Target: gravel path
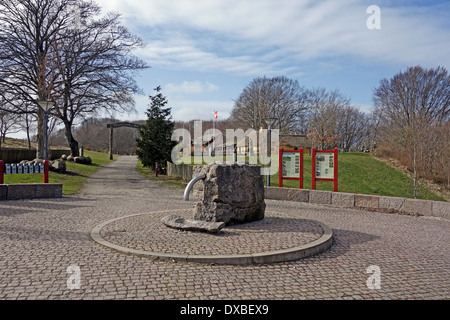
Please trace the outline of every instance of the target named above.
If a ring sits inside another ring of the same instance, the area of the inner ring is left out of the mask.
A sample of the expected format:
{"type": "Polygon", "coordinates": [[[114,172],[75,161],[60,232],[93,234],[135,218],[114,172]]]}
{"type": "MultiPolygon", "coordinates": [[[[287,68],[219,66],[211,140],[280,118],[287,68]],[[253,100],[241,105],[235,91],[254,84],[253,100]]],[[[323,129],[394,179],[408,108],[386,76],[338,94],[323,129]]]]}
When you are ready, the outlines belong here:
{"type": "MultiPolygon", "coordinates": [[[[183,202],[183,191],[170,189],[141,177],[135,171],[137,158],[133,157],[121,157],[90,178],[80,194],[62,199],[0,202],[0,299],[175,299],[232,299],[296,300],[303,299],[450,299],[450,221],[436,218],[415,217],[329,207],[291,202],[267,201],[267,210],[288,216],[322,221],[333,229],[335,241],[330,250],[317,256],[297,261],[274,264],[249,266],[225,266],[166,261],[120,253],[99,245],[90,238],[91,229],[104,221],[135,214],[172,210],[186,211],[192,209],[193,203],[183,202]],[[379,274],[380,281],[367,283],[379,274]]],[[[146,222],[133,220],[134,227],[146,222]]]]}

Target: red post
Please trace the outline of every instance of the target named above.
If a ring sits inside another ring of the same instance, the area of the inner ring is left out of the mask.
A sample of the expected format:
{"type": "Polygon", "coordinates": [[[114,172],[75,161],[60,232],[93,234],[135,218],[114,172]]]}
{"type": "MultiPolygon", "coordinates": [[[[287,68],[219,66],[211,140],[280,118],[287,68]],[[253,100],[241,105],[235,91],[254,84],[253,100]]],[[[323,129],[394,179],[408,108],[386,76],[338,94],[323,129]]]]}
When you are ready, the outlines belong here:
{"type": "Polygon", "coordinates": [[[155,172],[157,178],[158,176],[158,162],[156,162],[155,168],[155,172]]]}
{"type": "Polygon", "coordinates": [[[281,147],[279,150],[279,187],[282,188],[283,186],[283,166],[282,168],[283,162],[283,150],[281,147]]]}
{"type": "Polygon", "coordinates": [[[303,189],[304,171],[304,149],[302,148],[300,148],[300,189],[303,189]]]}
{"type": "Polygon", "coordinates": [[[338,148],[335,148],[334,151],[334,192],[338,192],[338,148]]]}
{"type": "Polygon", "coordinates": [[[0,160],[0,185],[4,184],[4,177],[5,169],[5,165],[3,160],[0,160]]]}
{"type": "Polygon", "coordinates": [[[311,188],[312,190],[316,190],[316,148],[312,148],[312,178],[311,183],[312,187],[311,188]]]}
{"type": "Polygon", "coordinates": [[[44,165],[43,182],[44,184],[48,184],[49,182],[49,161],[47,160],[44,161],[44,165]]]}

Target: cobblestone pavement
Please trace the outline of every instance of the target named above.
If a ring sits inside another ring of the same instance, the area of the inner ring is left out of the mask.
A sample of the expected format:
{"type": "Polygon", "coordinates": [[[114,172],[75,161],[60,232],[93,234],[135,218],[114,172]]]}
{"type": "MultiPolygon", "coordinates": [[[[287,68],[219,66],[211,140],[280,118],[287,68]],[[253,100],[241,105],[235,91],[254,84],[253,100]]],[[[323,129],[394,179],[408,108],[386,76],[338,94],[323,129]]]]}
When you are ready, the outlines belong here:
{"type": "Polygon", "coordinates": [[[292,300],[311,299],[450,299],[450,221],[436,218],[416,217],[337,208],[289,202],[267,201],[268,210],[293,214],[309,219],[322,221],[334,230],[334,245],[325,253],[299,261],[265,265],[243,266],[225,266],[166,261],[119,253],[91,241],[90,232],[93,227],[105,221],[129,215],[157,211],[190,209],[194,204],[183,202],[183,190],[168,189],[155,182],[143,179],[135,171],[136,157],[122,157],[94,175],[79,195],[55,200],[15,201],[0,203],[0,299],[170,299],[292,300]],[[379,274],[380,283],[372,281],[379,274]],[[78,274],[80,282],[78,287],[76,280],[78,274]]]}

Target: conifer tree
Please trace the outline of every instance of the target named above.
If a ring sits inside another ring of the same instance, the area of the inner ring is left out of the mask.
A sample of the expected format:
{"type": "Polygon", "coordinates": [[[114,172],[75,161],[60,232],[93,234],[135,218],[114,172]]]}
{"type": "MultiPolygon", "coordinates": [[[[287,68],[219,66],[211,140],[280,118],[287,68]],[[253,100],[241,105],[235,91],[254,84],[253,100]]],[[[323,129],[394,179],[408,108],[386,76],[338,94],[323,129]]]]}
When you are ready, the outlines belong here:
{"type": "Polygon", "coordinates": [[[172,150],[175,146],[175,142],[171,140],[174,127],[174,122],[172,121],[171,108],[166,107],[168,102],[161,92],[161,87],[159,86],[155,89],[156,95],[150,97],[150,104],[146,113],[148,117],[146,124],[140,128],[140,137],[137,141],[137,154],[144,167],[155,169],[156,162],[158,162],[158,166],[159,172],[164,173],[166,168],[166,163],[171,160],[171,156],[172,150]]]}

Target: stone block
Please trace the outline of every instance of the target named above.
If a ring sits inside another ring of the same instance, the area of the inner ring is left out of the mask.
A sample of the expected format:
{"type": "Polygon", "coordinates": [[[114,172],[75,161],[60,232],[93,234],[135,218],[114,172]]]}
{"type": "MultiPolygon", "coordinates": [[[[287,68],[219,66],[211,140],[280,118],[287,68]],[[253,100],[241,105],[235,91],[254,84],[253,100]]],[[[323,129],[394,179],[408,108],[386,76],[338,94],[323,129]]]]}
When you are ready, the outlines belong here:
{"type": "Polygon", "coordinates": [[[31,199],[35,199],[36,197],[36,188],[34,184],[10,184],[12,185],[8,185],[8,200],[14,200],[31,199]]]}
{"type": "Polygon", "coordinates": [[[332,196],[332,205],[334,205],[340,207],[347,207],[349,208],[354,207],[355,203],[355,196],[354,194],[344,193],[333,193],[332,196]]]}
{"type": "Polygon", "coordinates": [[[0,201],[5,200],[7,200],[8,187],[5,185],[0,185],[0,201]]]}
{"type": "Polygon", "coordinates": [[[43,199],[50,198],[50,199],[55,198],[62,198],[63,194],[63,188],[62,184],[35,184],[36,192],[35,198],[39,199],[43,199]]]}
{"type": "Polygon", "coordinates": [[[379,198],[378,196],[362,195],[355,195],[355,207],[366,208],[374,208],[378,209],[379,207],[379,198]]]}
{"type": "Polygon", "coordinates": [[[245,223],[264,219],[266,206],[265,201],[265,192],[263,176],[261,174],[261,167],[252,165],[224,164],[214,164],[207,166],[205,171],[206,177],[203,181],[203,192],[200,202],[194,207],[194,220],[213,222],[223,222],[227,225],[245,223]]]}
{"type": "Polygon", "coordinates": [[[405,198],[393,197],[392,197],[383,196],[379,197],[379,208],[397,211],[398,212],[403,212],[404,210],[404,206],[405,198]]]}
{"type": "Polygon", "coordinates": [[[288,189],[284,188],[268,187],[266,187],[265,190],[265,198],[271,200],[288,200],[288,189]]]}
{"type": "Polygon", "coordinates": [[[418,199],[405,199],[404,208],[404,212],[407,213],[415,213],[426,216],[432,216],[433,214],[433,201],[422,200],[418,199]]]}
{"type": "Polygon", "coordinates": [[[298,189],[288,189],[287,196],[288,199],[286,199],[290,201],[301,202],[309,202],[309,198],[310,190],[298,189]]]}
{"type": "Polygon", "coordinates": [[[450,202],[434,201],[433,200],[432,208],[433,212],[433,216],[437,217],[441,217],[445,218],[450,219],[450,202]]]}
{"type": "Polygon", "coordinates": [[[309,195],[309,202],[315,204],[323,204],[330,205],[332,200],[332,192],[326,191],[310,190],[309,195]]]}

